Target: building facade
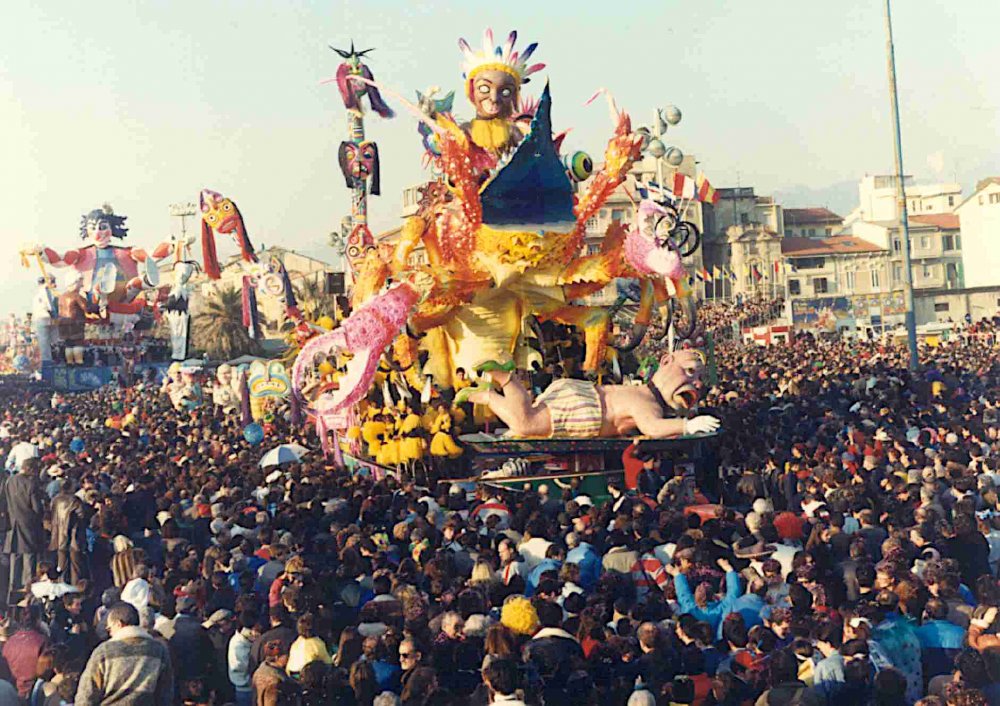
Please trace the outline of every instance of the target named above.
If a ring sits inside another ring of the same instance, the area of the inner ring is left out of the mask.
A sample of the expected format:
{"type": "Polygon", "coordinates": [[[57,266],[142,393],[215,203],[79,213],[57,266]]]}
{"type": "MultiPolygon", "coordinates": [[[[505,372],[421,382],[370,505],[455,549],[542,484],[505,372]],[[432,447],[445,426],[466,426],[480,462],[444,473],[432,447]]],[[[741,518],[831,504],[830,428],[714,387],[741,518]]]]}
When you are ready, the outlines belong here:
{"type": "MultiPolygon", "coordinates": [[[[911,263],[913,274],[913,285],[915,289],[956,289],[965,286],[962,273],[962,241],[958,216],[950,213],[933,215],[914,215],[909,218],[909,229],[911,245],[911,263]]],[[[855,223],[852,229],[854,235],[890,251],[890,286],[894,288],[903,286],[903,261],[901,229],[896,221],[855,223]]]]}
{"type": "Polygon", "coordinates": [[[844,218],[824,207],[813,207],[811,208],[784,208],[784,236],[789,237],[828,238],[838,233],[844,222],[844,218]]]}
{"type": "MultiPolygon", "coordinates": [[[[858,221],[881,222],[897,220],[899,216],[897,205],[897,187],[898,181],[896,175],[866,175],[859,183],[859,205],[845,220],[845,225],[849,226],[858,221]]],[[[951,213],[961,200],[961,186],[955,183],[917,184],[911,175],[903,176],[907,200],[907,207],[910,216],[932,214],[951,213]]]]}
{"type": "Polygon", "coordinates": [[[1000,284],[1000,201],[1000,177],[990,177],[979,182],[973,194],[954,209],[959,218],[961,230],[963,271],[965,286],[977,288],[1000,284]]]}

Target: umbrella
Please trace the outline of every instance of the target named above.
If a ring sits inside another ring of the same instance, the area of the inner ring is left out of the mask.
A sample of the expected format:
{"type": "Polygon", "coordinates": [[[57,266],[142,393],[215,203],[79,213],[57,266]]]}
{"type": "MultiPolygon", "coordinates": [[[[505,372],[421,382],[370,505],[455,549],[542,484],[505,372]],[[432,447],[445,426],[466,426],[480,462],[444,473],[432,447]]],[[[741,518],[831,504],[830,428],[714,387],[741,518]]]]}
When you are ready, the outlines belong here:
{"type": "Polygon", "coordinates": [[[269,451],[263,456],[260,462],[260,466],[264,468],[272,466],[277,466],[289,463],[296,463],[301,461],[302,457],[309,453],[310,450],[298,444],[293,443],[280,445],[269,451]]]}

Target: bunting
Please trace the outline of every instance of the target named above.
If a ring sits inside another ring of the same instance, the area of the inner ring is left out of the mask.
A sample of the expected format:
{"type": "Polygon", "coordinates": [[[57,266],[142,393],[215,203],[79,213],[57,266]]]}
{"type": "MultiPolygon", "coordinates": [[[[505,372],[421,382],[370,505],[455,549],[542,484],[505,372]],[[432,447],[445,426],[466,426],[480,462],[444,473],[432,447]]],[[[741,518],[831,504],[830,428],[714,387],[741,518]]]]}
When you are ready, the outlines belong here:
{"type": "Polygon", "coordinates": [[[696,180],[697,197],[699,201],[709,203],[714,205],[719,199],[719,195],[703,174],[699,173],[696,180]]]}

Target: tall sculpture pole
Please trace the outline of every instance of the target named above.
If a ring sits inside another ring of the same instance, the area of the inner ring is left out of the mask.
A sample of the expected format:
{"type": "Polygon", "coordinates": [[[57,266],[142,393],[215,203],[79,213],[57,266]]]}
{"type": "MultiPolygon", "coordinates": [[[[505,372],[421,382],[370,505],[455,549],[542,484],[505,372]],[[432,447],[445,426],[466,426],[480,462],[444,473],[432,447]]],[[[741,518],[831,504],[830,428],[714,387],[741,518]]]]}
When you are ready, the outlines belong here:
{"type": "Polygon", "coordinates": [[[361,82],[351,80],[351,76],[359,76],[370,81],[374,78],[369,68],[362,60],[372,49],[357,51],[352,41],[350,50],[343,50],[331,47],[344,60],[338,68],[335,79],[347,112],[348,139],[341,142],[338,152],[340,167],[347,187],[352,190],[352,202],[349,229],[344,247],[344,253],[348,265],[346,273],[353,279],[367,253],[377,246],[368,224],[367,198],[369,193],[376,196],[380,194],[379,158],[377,144],[367,140],[365,135],[363,98],[367,97],[371,109],[384,118],[394,118],[394,113],[383,101],[377,88],[361,82]]]}

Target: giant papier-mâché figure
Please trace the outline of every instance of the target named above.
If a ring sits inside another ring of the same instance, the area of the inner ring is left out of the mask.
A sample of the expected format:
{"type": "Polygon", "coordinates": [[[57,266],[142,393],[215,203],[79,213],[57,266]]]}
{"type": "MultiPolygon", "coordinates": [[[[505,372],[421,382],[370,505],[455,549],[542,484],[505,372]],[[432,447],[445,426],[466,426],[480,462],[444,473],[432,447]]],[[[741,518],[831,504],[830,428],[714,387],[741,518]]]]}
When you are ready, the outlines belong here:
{"type": "Polygon", "coordinates": [[[148,301],[144,290],[155,289],[159,275],[154,261],[167,255],[170,247],[168,243],[159,244],[150,254],[139,248],[112,244],[115,239],[122,240],[129,234],[124,222],[127,217],[115,214],[112,208],[107,204],[82,216],[80,228],[80,237],[87,241],[87,245],[61,254],[48,247],[35,248],[34,252],[46,264],[56,267],[70,267],[75,270],[80,283],[80,291],[87,303],[89,318],[102,322],[125,323],[135,321],[140,313],[155,300],[155,296],[148,301]]]}
{"type": "MultiPolygon", "coordinates": [[[[520,91],[528,76],[543,67],[527,63],[536,45],[518,53],[514,32],[498,47],[487,30],[482,51],[473,51],[466,41],[459,42],[465,59],[466,95],[476,108],[476,118],[463,125],[449,113],[429,115],[417,106],[407,106],[435,136],[436,165],[443,179],[425,187],[417,214],[406,221],[391,259],[370,251],[352,291],[354,312],[339,328],[304,345],[293,369],[294,388],[319,390],[308,403],[316,414],[338,415],[362,398],[370,387],[383,352],[391,345],[394,363],[404,367],[415,365],[420,347],[429,354],[423,371],[443,387],[451,387],[456,368],[475,369],[486,365],[507,371],[525,363],[528,349],[524,334],[528,318],[574,325],[583,331],[586,343],[585,370],[596,372],[605,361],[609,339],[609,313],[607,308],[576,303],[620,277],[639,279],[644,293],[640,316],[674,296],[694,315],[689,278],[668,241],[657,238],[648,225],[630,235],[618,222],[609,228],[599,253],[582,256],[586,223],[625,180],[642,147],[643,137],[632,130],[630,118],[609,99],[616,129],[605,150],[604,163],[575,195],[573,181],[591,177],[589,159],[578,154],[564,161],[557,152],[561,138],[552,136],[552,97],[547,85],[526,122],[520,91]],[[319,363],[331,358],[342,360],[350,355],[336,390],[310,384],[319,363]],[[410,255],[419,244],[426,250],[428,266],[410,266],[410,255]]],[[[642,207],[653,221],[655,203],[642,207]]]]}

